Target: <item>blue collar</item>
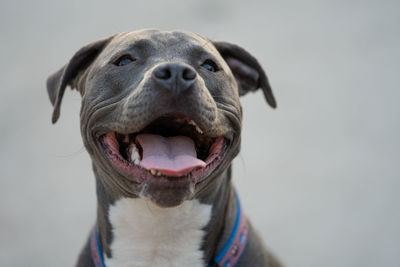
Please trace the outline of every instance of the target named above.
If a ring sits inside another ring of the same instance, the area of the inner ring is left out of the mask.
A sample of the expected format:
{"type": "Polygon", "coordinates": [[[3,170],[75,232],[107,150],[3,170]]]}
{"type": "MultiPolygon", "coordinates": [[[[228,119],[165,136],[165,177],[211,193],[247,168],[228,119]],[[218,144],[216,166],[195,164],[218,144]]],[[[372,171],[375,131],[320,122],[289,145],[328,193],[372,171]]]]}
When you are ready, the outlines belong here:
{"type": "MultiPolygon", "coordinates": [[[[237,203],[237,207],[235,220],[233,229],[227,241],[223,247],[212,261],[207,267],[231,267],[235,266],[243,252],[247,242],[248,232],[248,224],[245,216],[242,210],[240,201],[236,192],[235,194],[237,203]]],[[[98,230],[96,224],[93,228],[90,240],[91,253],[93,264],[94,262],[95,267],[106,267],[104,260],[99,238],[98,230]]]]}

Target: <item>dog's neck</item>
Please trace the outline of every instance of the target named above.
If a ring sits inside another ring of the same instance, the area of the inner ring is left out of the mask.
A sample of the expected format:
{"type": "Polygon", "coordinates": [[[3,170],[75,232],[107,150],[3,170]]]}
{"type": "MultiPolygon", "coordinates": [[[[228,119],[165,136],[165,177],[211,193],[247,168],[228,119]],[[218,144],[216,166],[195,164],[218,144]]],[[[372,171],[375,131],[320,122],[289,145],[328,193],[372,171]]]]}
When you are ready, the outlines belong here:
{"type": "MultiPolygon", "coordinates": [[[[230,179],[230,168],[209,184],[200,192],[195,200],[187,201],[175,208],[163,209],[155,206],[145,200],[122,197],[115,197],[115,192],[111,191],[102,183],[103,179],[99,179],[100,172],[95,170],[97,185],[98,209],[97,222],[101,247],[108,261],[112,264],[114,256],[119,256],[117,249],[121,250],[121,245],[131,245],[132,254],[143,256],[140,260],[145,260],[154,254],[156,247],[160,242],[150,241],[141,246],[136,244],[126,244],[129,237],[121,241],[117,236],[126,236],[126,232],[137,231],[130,236],[133,243],[142,240],[155,226],[157,231],[165,231],[165,237],[173,234],[180,235],[182,242],[178,244],[171,244],[170,240],[164,240],[170,244],[172,249],[188,249],[192,250],[184,255],[181,260],[185,261],[185,255],[189,261],[197,260],[201,262],[200,267],[209,263],[213,257],[222,247],[228,238],[233,225],[236,209],[236,202],[230,179]],[[182,231],[173,227],[179,223],[183,225],[178,226],[182,231]],[[154,251],[146,253],[143,249],[154,251]],[[154,220],[164,223],[158,224],[154,220]],[[134,217],[131,213],[135,212],[134,217]]],[[[171,240],[177,241],[172,236],[171,240]]]]}

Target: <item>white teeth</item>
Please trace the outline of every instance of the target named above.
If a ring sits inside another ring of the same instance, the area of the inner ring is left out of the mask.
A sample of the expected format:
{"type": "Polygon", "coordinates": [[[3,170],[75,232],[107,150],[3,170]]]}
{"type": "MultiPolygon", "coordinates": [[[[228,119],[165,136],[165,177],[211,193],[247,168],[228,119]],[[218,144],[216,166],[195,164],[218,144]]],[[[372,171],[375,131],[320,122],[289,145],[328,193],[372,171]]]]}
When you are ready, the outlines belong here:
{"type": "Polygon", "coordinates": [[[160,176],[163,174],[161,172],[156,170],[157,169],[150,169],[150,173],[155,176],[160,176]]]}
{"type": "MultiPolygon", "coordinates": [[[[135,144],[132,143],[130,146],[131,154],[131,161],[135,163],[136,165],[140,165],[140,155],[138,149],[135,144]]],[[[150,169],[150,173],[155,176],[161,176],[162,174],[161,172],[155,169],[150,169]]]]}
{"type": "Polygon", "coordinates": [[[203,132],[197,124],[192,120],[191,120],[187,123],[195,127],[196,131],[201,134],[203,134],[203,132]]]}
{"type": "Polygon", "coordinates": [[[135,163],[137,165],[141,164],[140,163],[140,157],[139,152],[135,144],[131,144],[131,161],[135,163]]]}
{"type": "Polygon", "coordinates": [[[203,132],[196,124],[196,131],[201,134],[203,134],[203,132]]]}

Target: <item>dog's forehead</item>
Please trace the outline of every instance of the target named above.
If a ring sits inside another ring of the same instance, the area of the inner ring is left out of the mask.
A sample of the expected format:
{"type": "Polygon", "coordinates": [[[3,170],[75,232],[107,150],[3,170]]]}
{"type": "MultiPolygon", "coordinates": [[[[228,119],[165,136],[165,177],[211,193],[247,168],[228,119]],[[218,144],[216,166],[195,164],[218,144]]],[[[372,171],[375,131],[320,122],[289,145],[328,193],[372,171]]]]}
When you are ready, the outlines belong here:
{"type": "Polygon", "coordinates": [[[219,55],[213,44],[207,39],[196,34],[182,31],[164,31],[149,29],[117,34],[110,43],[105,54],[111,54],[130,49],[130,48],[135,47],[146,49],[146,51],[155,52],[164,51],[170,53],[184,54],[186,51],[192,50],[205,51],[216,56],[219,55]]]}

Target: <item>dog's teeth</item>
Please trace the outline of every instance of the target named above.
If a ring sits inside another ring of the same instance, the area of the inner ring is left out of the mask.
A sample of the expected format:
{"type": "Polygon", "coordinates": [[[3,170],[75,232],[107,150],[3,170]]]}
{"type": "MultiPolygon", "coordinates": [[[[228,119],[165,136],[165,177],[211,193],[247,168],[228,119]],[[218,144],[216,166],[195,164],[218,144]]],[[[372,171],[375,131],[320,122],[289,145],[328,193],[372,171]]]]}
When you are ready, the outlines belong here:
{"type": "Polygon", "coordinates": [[[136,151],[132,153],[132,161],[134,161],[138,160],[140,163],[140,156],[138,152],[136,151]]]}
{"type": "Polygon", "coordinates": [[[197,132],[201,134],[203,134],[203,131],[196,125],[195,127],[197,132]]]}
{"type": "Polygon", "coordinates": [[[188,121],[188,124],[194,126],[197,132],[201,134],[203,134],[203,132],[197,124],[192,120],[188,121]]]}
{"type": "Polygon", "coordinates": [[[154,169],[151,169],[150,171],[152,175],[154,175],[158,172],[154,169]]]}
{"type": "Polygon", "coordinates": [[[135,151],[137,151],[137,148],[135,144],[133,143],[131,143],[130,146],[132,153],[135,151]]]}
{"type": "Polygon", "coordinates": [[[131,161],[138,165],[139,165],[140,161],[140,157],[139,152],[135,144],[131,144],[131,161]]]}
{"type": "Polygon", "coordinates": [[[157,176],[161,176],[162,175],[160,171],[159,170],[156,174],[157,176]]]}

